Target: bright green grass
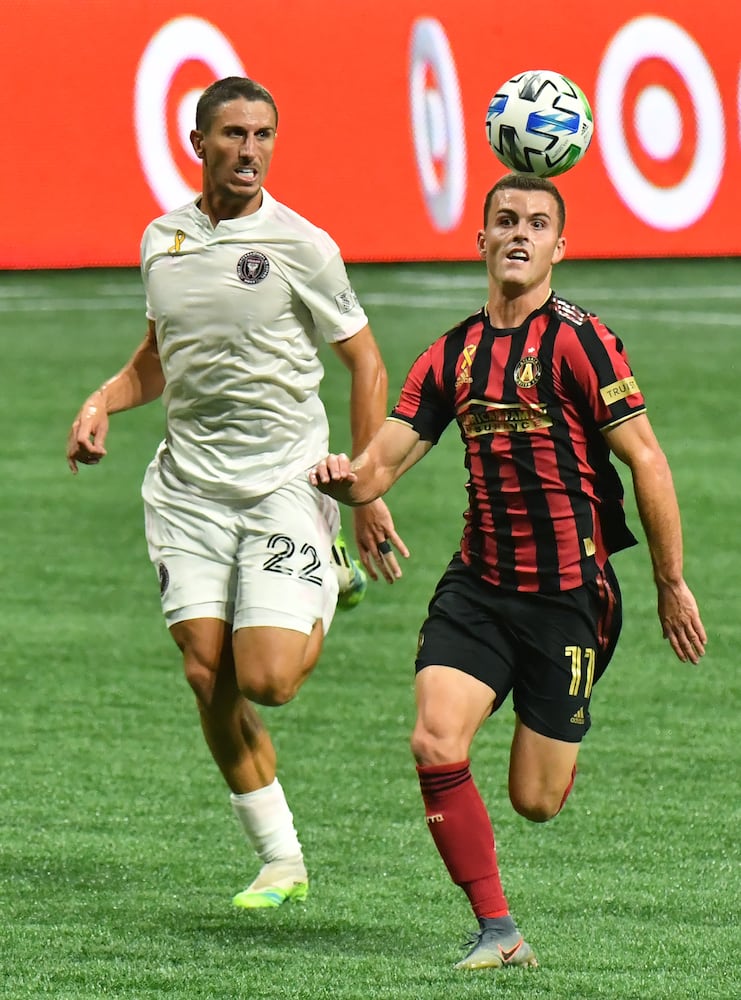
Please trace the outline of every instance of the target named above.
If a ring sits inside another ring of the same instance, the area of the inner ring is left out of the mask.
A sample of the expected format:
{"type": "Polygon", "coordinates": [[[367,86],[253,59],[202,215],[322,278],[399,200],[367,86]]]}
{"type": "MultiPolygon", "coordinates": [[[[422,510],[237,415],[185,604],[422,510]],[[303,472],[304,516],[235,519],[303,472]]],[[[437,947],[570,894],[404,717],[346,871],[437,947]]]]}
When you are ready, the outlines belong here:
{"type": "MultiPolygon", "coordinates": [[[[741,437],[737,415],[741,297],[738,261],[704,261],[562,264],[556,275],[559,292],[596,310],[625,340],[657,431],[672,463],[684,515],[687,575],[701,605],[711,642],[701,668],[680,664],[660,637],[645,543],[615,559],[624,589],[626,625],[614,662],[593,696],[593,730],[584,744],[576,789],[565,812],[553,823],[536,827],[514,815],[506,800],[506,762],[512,715],[506,708],[484,728],[474,750],[474,770],[495,822],[503,874],[513,910],[541,959],[540,969],[464,975],[451,970],[472,920],[462,893],[450,884],[427,833],[407,741],[413,717],[412,664],[416,634],[432,588],[458,541],[465,498],[460,442],[454,428],[388,499],[413,556],[396,586],[375,585],[360,608],[337,617],[318,671],[290,706],[266,712],[281,759],[280,769],[311,866],[312,886],[308,904],[266,913],[233,912],[228,900],[256,871],[229,811],[227,795],[205,749],[176,652],[160,619],[156,584],[143,543],[138,483],[163,429],[159,405],[114,418],[107,461],[72,478],[62,457],[68,425],[82,397],[125,362],[143,333],[143,303],[137,272],[0,274],[2,545],[0,587],[3,615],[0,846],[0,997],[69,1000],[92,998],[415,1000],[496,996],[580,1000],[729,1000],[740,995],[739,833],[740,716],[738,551],[741,437]]],[[[484,286],[480,265],[423,266],[353,267],[352,275],[388,362],[392,402],[410,362],[431,339],[481,304],[484,286]]],[[[327,351],[326,399],[334,421],[333,447],[346,448],[347,377],[327,351]]]]}

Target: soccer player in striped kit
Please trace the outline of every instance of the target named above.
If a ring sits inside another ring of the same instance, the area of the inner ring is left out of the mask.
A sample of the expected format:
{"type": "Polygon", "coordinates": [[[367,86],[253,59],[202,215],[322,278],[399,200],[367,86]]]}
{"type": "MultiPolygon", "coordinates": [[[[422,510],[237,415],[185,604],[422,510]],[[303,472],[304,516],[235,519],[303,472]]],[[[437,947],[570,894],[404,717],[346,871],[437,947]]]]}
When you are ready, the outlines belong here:
{"type": "Polygon", "coordinates": [[[589,728],[591,691],[609,663],[621,628],[621,595],[609,556],[636,542],[624,519],[622,486],[610,454],[627,464],[652,561],[662,631],[680,660],[698,663],[707,641],[695,599],[683,577],[680,515],[670,469],[649,422],[643,396],[619,338],[593,314],[558,297],[551,289],[552,268],[564,257],[565,203],[548,179],[510,174],[499,180],[486,197],[477,250],[489,273],[486,305],[433,343],[413,364],[391,415],[358,458],[331,454],[309,474],[314,486],[347,504],[364,504],[382,495],[436,443],[447,426],[455,420],[464,445],[469,503],[460,547],[439,581],[420,633],[416,665],[417,716],[412,743],[429,830],[451,877],[465,891],[479,926],[458,969],[537,965],[535,955],[512,918],[501,883],[492,824],[470,772],[470,746],[479,727],[512,693],[515,721],[509,763],[509,795],[516,812],[535,822],[546,822],[561,810],[572,788],[580,743],[589,728]]]}

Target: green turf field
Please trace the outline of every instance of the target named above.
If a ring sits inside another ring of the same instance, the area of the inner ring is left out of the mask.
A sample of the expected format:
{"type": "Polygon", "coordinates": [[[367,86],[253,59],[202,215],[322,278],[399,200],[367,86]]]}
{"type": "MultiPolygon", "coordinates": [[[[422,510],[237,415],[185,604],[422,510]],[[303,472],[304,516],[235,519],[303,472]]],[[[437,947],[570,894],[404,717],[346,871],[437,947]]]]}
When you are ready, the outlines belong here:
{"type": "MultiPolygon", "coordinates": [[[[473,768],[495,823],[504,881],[512,908],[541,962],[539,970],[463,973],[451,970],[473,921],[462,893],[451,885],[427,832],[407,740],[413,717],[412,664],[417,632],[432,587],[457,544],[465,501],[461,446],[455,430],[393,490],[388,501],[412,555],[400,583],[372,587],[363,606],[336,619],[319,668],[292,704],[266,712],[313,880],[307,905],[260,913],[233,911],[229,898],[256,873],[203,740],[175,648],[161,622],[156,582],[144,546],[138,484],[163,429],[160,404],[114,418],[105,462],[72,478],[63,460],[66,431],[83,396],[126,361],[144,332],[143,299],[137,271],[0,274],[2,534],[2,704],[0,794],[0,998],[75,1000],[98,997],[188,1000],[436,1000],[493,996],[556,1000],[733,1000],[741,995],[740,779],[741,775],[739,517],[741,489],[741,434],[738,413],[741,268],[738,261],[563,263],[556,273],[558,291],[599,313],[623,338],[673,470],[684,516],[687,577],[699,600],[710,640],[702,666],[680,665],[660,636],[645,544],[617,556],[627,622],[614,662],[592,698],[593,728],[583,747],[576,788],[563,814],[544,827],[515,816],[506,798],[506,763],[512,720],[508,707],[486,725],[474,749],[473,768]]],[[[393,399],[410,362],[429,341],[484,301],[481,265],[353,267],[352,277],[386,356],[393,399]]],[[[325,390],[337,450],[349,447],[345,417],[348,379],[328,351],[325,390]]]]}

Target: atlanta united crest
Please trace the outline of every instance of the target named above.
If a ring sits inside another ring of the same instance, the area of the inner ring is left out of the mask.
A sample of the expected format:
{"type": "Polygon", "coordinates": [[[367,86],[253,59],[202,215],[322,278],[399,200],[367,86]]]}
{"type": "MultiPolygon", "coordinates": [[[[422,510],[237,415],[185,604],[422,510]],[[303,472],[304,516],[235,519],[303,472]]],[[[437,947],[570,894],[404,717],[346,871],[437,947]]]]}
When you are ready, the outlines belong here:
{"type": "Polygon", "coordinates": [[[522,357],[515,368],[514,377],[515,383],[522,388],[530,388],[537,384],[542,374],[542,367],[537,357],[522,357]]]}

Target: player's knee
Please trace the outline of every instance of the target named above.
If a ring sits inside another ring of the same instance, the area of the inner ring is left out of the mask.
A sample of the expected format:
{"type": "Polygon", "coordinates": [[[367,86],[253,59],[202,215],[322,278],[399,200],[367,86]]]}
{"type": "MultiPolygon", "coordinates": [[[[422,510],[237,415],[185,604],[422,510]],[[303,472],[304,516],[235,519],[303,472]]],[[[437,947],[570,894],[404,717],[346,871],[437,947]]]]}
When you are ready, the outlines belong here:
{"type": "Polygon", "coordinates": [[[285,704],[293,699],[310,672],[318,655],[318,645],[315,652],[312,637],[301,636],[296,632],[288,642],[283,635],[278,638],[273,634],[255,637],[251,633],[255,630],[245,629],[236,633],[238,638],[235,644],[235,674],[240,693],[250,701],[262,706],[275,707],[285,704]]]}
{"type": "Polygon", "coordinates": [[[177,624],[171,628],[171,634],[181,652],[185,678],[195,695],[200,708],[210,710],[218,701],[232,701],[235,694],[233,680],[229,684],[229,679],[232,675],[229,649],[224,644],[224,637],[218,629],[226,630],[226,625],[218,626],[215,632],[197,628],[197,623],[186,621],[177,624]]]}
{"type": "Polygon", "coordinates": [[[305,675],[303,669],[292,659],[274,660],[266,661],[256,657],[247,664],[242,663],[237,665],[237,676],[240,693],[251,702],[268,707],[276,707],[287,703],[294,698],[300,687],[305,675]]]}
{"type": "Polygon", "coordinates": [[[294,698],[300,686],[300,682],[276,678],[262,678],[257,681],[244,683],[240,689],[243,696],[253,703],[268,707],[276,707],[286,704],[294,698]]]}
{"type": "Polygon", "coordinates": [[[544,823],[553,818],[559,811],[562,799],[562,793],[552,791],[547,789],[519,788],[510,787],[509,794],[511,803],[516,812],[533,823],[544,823]]]}
{"type": "Polygon", "coordinates": [[[432,732],[422,725],[418,724],[413,731],[410,742],[411,751],[417,764],[423,766],[428,766],[455,762],[466,759],[468,748],[464,746],[458,738],[432,732]]]}
{"type": "Polygon", "coordinates": [[[215,699],[216,677],[216,671],[197,659],[186,655],[184,659],[184,670],[186,679],[197,699],[199,706],[206,709],[211,708],[215,699]]]}

